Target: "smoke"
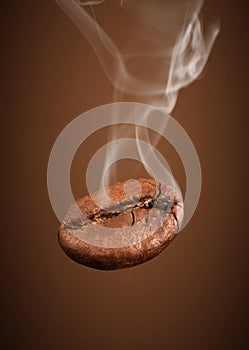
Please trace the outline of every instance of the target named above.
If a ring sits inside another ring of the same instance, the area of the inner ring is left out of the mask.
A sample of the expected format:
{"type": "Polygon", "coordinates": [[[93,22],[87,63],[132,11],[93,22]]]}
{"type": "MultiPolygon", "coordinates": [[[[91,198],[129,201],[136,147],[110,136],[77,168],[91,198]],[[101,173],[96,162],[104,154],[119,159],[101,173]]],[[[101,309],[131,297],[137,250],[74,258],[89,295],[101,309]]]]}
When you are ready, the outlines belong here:
{"type": "Polygon", "coordinates": [[[123,52],[114,42],[104,29],[99,25],[93,11],[93,18],[82,6],[104,4],[104,0],[81,1],[71,0],[55,0],[62,8],[78,27],[88,40],[99,59],[105,73],[115,88],[124,93],[145,97],[145,101],[160,108],[169,113],[173,110],[177,100],[179,90],[187,86],[199,77],[205,66],[219,29],[218,24],[210,26],[204,35],[200,17],[203,1],[188,2],[184,1],[135,1],[117,1],[123,9],[124,15],[129,17],[130,21],[125,29],[126,33],[126,46],[123,52]]]}
{"type": "Polygon", "coordinates": [[[204,38],[201,23],[199,17],[200,5],[198,10],[193,13],[190,21],[186,23],[175,44],[171,57],[171,61],[169,75],[167,85],[165,91],[165,95],[168,96],[169,104],[169,111],[173,110],[177,100],[179,90],[182,88],[187,86],[199,77],[205,66],[207,61],[215,39],[219,32],[219,28],[217,25],[210,28],[206,39],[204,38]]]}
{"type": "MultiPolygon", "coordinates": [[[[137,100],[157,108],[166,113],[171,113],[176,104],[179,91],[193,82],[201,75],[209,57],[212,48],[219,31],[219,24],[213,24],[204,31],[200,17],[203,1],[131,0],[112,1],[112,4],[118,12],[118,18],[124,19],[121,32],[119,22],[115,28],[115,17],[112,13],[109,17],[109,34],[99,22],[98,11],[104,6],[108,6],[109,1],[101,0],[84,1],[76,0],[54,0],[62,8],[88,40],[98,58],[101,65],[106,75],[114,87],[114,102],[123,99],[124,94],[130,94],[137,100]],[[87,11],[86,6],[90,6],[87,11]]],[[[161,180],[166,180],[177,187],[170,171],[165,165],[153,148],[159,140],[160,136],[152,141],[149,138],[147,130],[136,128],[135,133],[137,144],[137,149],[141,161],[150,174],[150,164],[154,163],[161,174],[161,180]],[[142,147],[138,139],[142,139],[153,146],[149,151],[142,147]]],[[[118,154],[122,154],[124,147],[128,149],[129,145],[121,143],[106,153],[101,178],[96,183],[96,188],[103,187],[103,177],[110,159],[118,159],[118,154]]],[[[142,115],[136,116],[142,125],[146,125],[151,116],[152,111],[149,107],[142,115]]],[[[118,104],[113,106],[112,113],[113,122],[120,112],[118,104]]],[[[126,125],[122,127],[124,137],[129,137],[129,126],[126,125]]],[[[160,130],[165,130],[169,119],[165,118],[160,130]]],[[[110,137],[110,141],[116,140],[115,131],[110,137]]],[[[121,134],[119,125],[119,138],[121,134]]]]}

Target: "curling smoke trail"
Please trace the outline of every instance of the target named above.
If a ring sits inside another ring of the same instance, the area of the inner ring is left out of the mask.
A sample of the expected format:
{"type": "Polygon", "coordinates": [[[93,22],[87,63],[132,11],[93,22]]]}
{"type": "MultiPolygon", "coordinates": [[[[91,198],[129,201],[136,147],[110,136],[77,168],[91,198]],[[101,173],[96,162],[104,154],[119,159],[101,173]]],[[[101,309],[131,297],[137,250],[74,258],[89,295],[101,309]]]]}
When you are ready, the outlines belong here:
{"type": "MultiPolygon", "coordinates": [[[[128,94],[146,96],[148,101],[151,97],[151,104],[156,106],[168,113],[172,112],[177,100],[179,90],[191,84],[202,73],[219,30],[219,25],[213,25],[204,36],[199,15],[204,1],[181,2],[171,3],[159,1],[149,1],[129,2],[129,10],[137,19],[135,29],[141,37],[144,32],[144,42],[146,46],[143,52],[130,52],[122,53],[112,40],[94,18],[89,15],[81,5],[95,5],[104,3],[104,0],[86,1],[64,0],[55,0],[58,4],[75,23],[91,44],[107,76],[116,89],[128,94]],[[140,60],[148,57],[160,64],[158,68],[160,79],[150,78],[139,77],[128,70],[129,63],[136,59],[140,60]],[[172,14],[178,20],[183,17],[183,23],[179,35],[179,28],[174,23],[171,28],[171,37],[177,37],[175,43],[167,46],[168,31],[165,23],[172,14]],[[176,17],[174,9],[177,5],[178,17],[176,17]],[[162,11],[165,16],[161,19],[159,16],[162,11]],[[159,45],[155,46],[154,42],[160,41],[159,45]]],[[[125,5],[125,1],[119,1],[120,5],[125,5]]]]}
{"type": "MultiPolygon", "coordinates": [[[[114,93],[114,103],[120,93],[131,94],[140,100],[167,113],[171,113],[177,101],[179,90],[189,85],[200,76],[206,64],[213,45],[219,32],[219,25],[212,25],[204,35],[200,17],[203,1],[156,1],[147,0],[139,1],[125,0],[117,2],[127,14],[131,16],[134,22],[129,33],[126,49],[122,51],[114,42],[103,28],[98,24],[92,5],[104,6],[105,0],[80,1],[74,0],[55,0],[86,37],[96,54],[106,75],[116,89],[114,93]],[[93,18],[83,7],[88,5],[92,7],[93,18]],[[148,67],[139,76],[137,67],[148,67]],[[149,65],[143,64],[144,60],[149,61],[149,65]],[[138,63],[132,71],[134,62],[138,63]]],[[[157,161],[158,169],[162,169],[162,180],[172,183],[171,171],[164,166],[151,147],[151,152],[145,152],[141,147],[141,143],[137,142],[137,148],[140,155],[141,161],[149,172],[147,165],[151,163],[152,159],[157,161]]],[[[154,146],[156,142],[150,140],[147,131],[136,128],[136,140],[143,139],[154,146]]],[[[151,108],[139,116],[140,123],[147,125],[146,121],[151,118],[151,108]]],[[[120,112],[118,104],[113,106],[112,115],[113,122],[120,112]]],[[[112,159],[122,150],[118,146],[112,149],[112,159]]],[[[167,128],[168,118],[161,125],[162,131],[167,128]]],[[[103,188],[103,175],[97,187],[103,188]]],[[[111,141],[116,139],[115,133],[109,136],[111,141]]],[[[108,154],[103,168],[104,175],[107,163],[108,154]]],[[[130,136],[126,126],[124,136],[130,136]]]]}

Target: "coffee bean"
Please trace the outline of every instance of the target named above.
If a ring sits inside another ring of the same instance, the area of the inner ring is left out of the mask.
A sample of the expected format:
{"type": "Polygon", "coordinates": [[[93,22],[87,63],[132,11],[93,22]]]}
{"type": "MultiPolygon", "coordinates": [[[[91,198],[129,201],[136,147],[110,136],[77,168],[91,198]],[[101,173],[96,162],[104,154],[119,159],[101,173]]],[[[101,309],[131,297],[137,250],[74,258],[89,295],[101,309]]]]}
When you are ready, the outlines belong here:
{"type": "Polygon", "coordinates": [[[70,206],[60,226],[58,236],[61,247],[70,258],[79,263],[96,269],[111,270],[131,267],[146,262],[160,253],[175,237],[180,227],[183,216],[183,204],[178,193],[162,182],[157,182],[152,179],[141,178],[129,184],[129,191],[125,191],[125,182],[119,182],[95,193],[83,196],[70,206]],[[98,199],[96,203],[93,199],[98,199]],[[101,206],[98,205],[100,199],[101,206]]]}

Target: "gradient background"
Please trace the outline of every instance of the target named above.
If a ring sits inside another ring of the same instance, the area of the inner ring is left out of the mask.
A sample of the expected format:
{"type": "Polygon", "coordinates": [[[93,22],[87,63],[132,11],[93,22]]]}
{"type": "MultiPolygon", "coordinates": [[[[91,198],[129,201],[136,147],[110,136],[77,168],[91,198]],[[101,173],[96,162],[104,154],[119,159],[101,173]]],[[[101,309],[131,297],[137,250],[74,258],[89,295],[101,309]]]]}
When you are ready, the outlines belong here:
{"type": "MultiPolygon", "coordinates": [[[[211,0],[206,2],[203,11],[204,19],[219,18],[222,28],[211,54],[204,76],[187,88],[181,91],[177,105],[172,114],[183,126],[193,141],[199,154],[203,172],[203,188],[200,202],[194,217],[178,238],[159,256],[150,262],[128,270],[109,272],[97,271],[78,265],[65,256],[57,242],[58,222],[49,203],[46,182],[46,167],[52,146],[59,133],[76,116],[89,109],[112,101],[112,88],[87,41],[53,1],[6,1],[1,4],[1,37],[2,99],[1,138],[3,151],[1,173],[2,177],[1,272],[1,341],[4,349],[129,349],[133,350],[224,349],[248,349],[248,207],[247,203],[248,187],[248,100],[248,14],[247,1],[228,2],[211,0]]],[[[72,183],[75,194],[85,193],[84,168],[93,151],[106,141],[103,131],[86,144],[76,155],[72,169],[72,183]]],[[[120,165],[119,176],[126,178],[126,165],[124,160],[120,165]]],[[[179,169],[180,183],[184,188],[184,177],[179,169]]]]}

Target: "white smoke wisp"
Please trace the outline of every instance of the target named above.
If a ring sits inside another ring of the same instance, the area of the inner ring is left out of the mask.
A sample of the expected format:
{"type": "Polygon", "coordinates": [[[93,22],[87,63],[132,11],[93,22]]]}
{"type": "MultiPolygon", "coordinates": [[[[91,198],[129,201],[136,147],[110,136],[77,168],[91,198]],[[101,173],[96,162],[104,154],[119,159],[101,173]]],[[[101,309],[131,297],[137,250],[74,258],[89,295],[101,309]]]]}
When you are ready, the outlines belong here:
{"type": "MultiPolygon", "coordinates": [[[[142,95],[148,93],[148,87],[144,87],[143,82],[136,78],[133,74],[129,73],[125,65],[125,57],[107,34],[100,26],[80,5],[76,0],[55,0],[58,5],[62,8],[89,41],[99,60],[105,73],[114,86],[116,88],[121,91],[136,94],[142,93],[142,95]]],[[[88,2],[84,2],[84,5],[88,4],[93,5],[96,1],[92,1],[88,2]]]]}
{"type": "Polygon", "coordinates": [[[206,39],[204,38],[201,24],[199,16],[199,10],[193,14],[190,22],[186,24],[178,38],[172,52],[172,54],[169,75],[167,85],[165,90],[165,94],[168,98],[170,100],[168,113],[172,111],[176,103],[179,90],[189,85],[199,77],[203,70],[206,64],[214,42],[219,32],[219,26],[217,25],[212,27],[206,39]]]}
{"type": "Polygon", "coordinates": [[[199,1],[190,2],[182,1],[171,2],[165,1],[152,1],[145,0],[137,2],[126,0],[117,2],[122,6],[129,4],[127,12],[131,15],[135,23],[132,28],[134,35],[130,35],[125,54],[121,51],[106,32],[97,22],[96,18],[92,18],[85,10],[83,6],[103,4],[104,0],[81,1],[71,0],[55,0],[59,6],[63,9],[78,27],[88,40],[95,52],[107,76],[115,88],[125,93],[137,96],[144,96],[152,104],[168,113],[172,112],[177,100],[179,90],[191,83],[199,77],[205,66],[219,29],[218,25],[211,27],[205,38],[203,33],[200,18],[200,13],[203,2],[199,1]],[[130,72],[129,68],[135,60],[141,66],[144,60],[149,60],[149,67],[156,65],[157,72],[152,72],[149,78],[147,72],[139,77],[137,73],[130,72]],[[173,22],[178,22],[181,18],[183,23],[180,27],[173,22]]]}
{"type": "MultiPolygon", "coordinates": [[[[101,0],[54,0],[71,19],[87,39],[95,52],[106,75],[114,87],[114,102],[118,101],[125,94],[130,94],[141,102],[148,104],[167,113],[171,113],[176,104],[179,91],[193,82],[201,75],[209,57],[212,48],[219,31],[219,24],[209,26],[208,30],[203,31],[200,16],[203,0],[177,0],[173,1],[163,0],[116,0],[113,4],[118,4],[119,16],[123,13],[128,22],[123,29],[126,35],[122,49],[115,40],[115,28],[109,36],[97,20],[97,9],[101,9],[109,1],[101,0]],[[85,6],[90,6],[92,16],[86,11],[85,6]],[[92,8],[96,5],[96,13],[92,8]]],[[[137,140],[137,147],[142,164],[149,164],[152,159],[156,161],[159,169],[163,169],[164,166],[151,147],[150,153],[146,152],[141,148],[141,144],[137,140]]],[[[151,141],[146,130],[135,128],[136,140],[142,139],[155,147],[160,138],[151,141]]],[[[145,123],[151,118],[151,109],[138,117],[145,123]]],[[[119,113],[119,105],[113,104],[112,116],[113,122],[119,113]]],[[[129,137],[129,126],[125,125],[123,129],[123,137],[129,137]]],[[[112,157],[122,152],[119,146],[112,149],[112,157]]],[[[170,178],[169,171],[165,168],[163,178],[170,178]]],[[[166,117],[161,129],[166,130],[168,119],[166,117]]],[[[115,140],[116,136],[115,132],[109,136],[110,141],[115,140]]],[[[103,172],[108,161],[106,153],[103,172]]],[[[107,20],[112,21],[111,15],[107,20]]]]}

